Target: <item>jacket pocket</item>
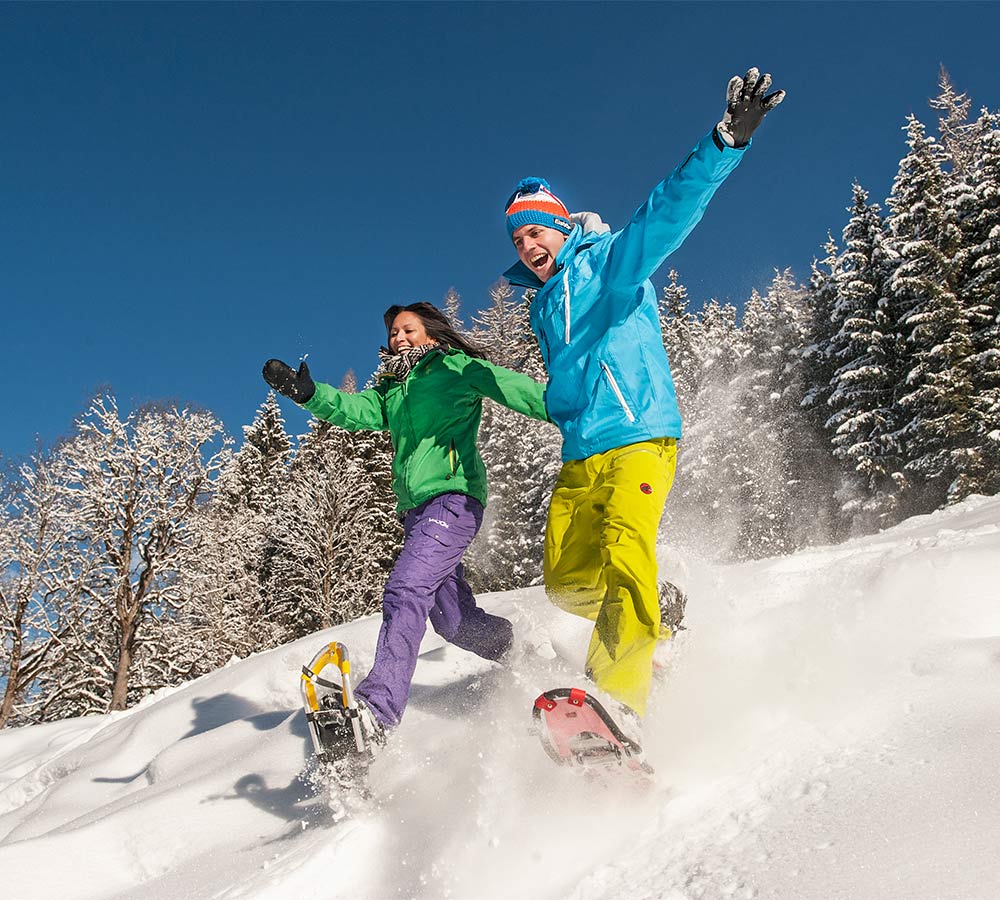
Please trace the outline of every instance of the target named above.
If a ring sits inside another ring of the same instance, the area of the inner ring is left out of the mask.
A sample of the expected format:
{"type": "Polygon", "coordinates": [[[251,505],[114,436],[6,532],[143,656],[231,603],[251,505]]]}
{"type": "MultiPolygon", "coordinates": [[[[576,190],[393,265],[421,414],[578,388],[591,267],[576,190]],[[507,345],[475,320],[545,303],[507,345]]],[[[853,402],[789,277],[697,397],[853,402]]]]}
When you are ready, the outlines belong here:
{"type": "Polygon", "coordinates": [[[627,420],[632,424],[635,420],[635,416],[609,366],[602,361],[600,365],[608,382],[620,405],[627,420]]]}
{"type": "Polygon", "coordinates": [[[438,496],[429,503],[415,526],[418,531],[445,547],[454,548],[463,548],[471,542],[481,525],[482,507],[476,500],[460,493],[449,492],[438,496]]]}
{"type": "Polygon", "coordinates": [[[549,348],[549,343],[547,335],[544,331],[539,331],[540,347],[545,365],[548,367],[551,362],[551,354],[549,348]]]}

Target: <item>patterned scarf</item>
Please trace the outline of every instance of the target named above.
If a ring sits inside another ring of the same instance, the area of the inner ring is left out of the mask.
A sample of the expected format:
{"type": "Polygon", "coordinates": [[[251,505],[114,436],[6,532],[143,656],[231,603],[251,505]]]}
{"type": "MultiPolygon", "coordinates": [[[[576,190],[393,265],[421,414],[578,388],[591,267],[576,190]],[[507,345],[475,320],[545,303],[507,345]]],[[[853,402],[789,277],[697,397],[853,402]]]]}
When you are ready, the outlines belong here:
{"type": "Polygon", "coordinates": [[[417,363],[430,352],[441,349],[441,345],[433,343],[404,350],[395,354],[383,346],[379,350],[380,367],[377,374],[381,375],[386,374],[393,376],[400,382],[404,381],[417,363]]]}

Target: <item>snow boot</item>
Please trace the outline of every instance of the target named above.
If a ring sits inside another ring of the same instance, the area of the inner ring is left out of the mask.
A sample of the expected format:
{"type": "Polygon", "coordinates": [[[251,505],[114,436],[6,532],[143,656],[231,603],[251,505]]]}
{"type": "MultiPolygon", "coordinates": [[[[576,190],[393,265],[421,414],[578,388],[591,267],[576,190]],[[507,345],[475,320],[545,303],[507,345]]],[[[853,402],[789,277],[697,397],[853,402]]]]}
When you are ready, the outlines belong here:
{"type": "Polygon", "coordinates": [[[654,652],[652,661],[654,678],[662,680],[673,666],[679,650],[680,632],[686,631],[686,627],[682,624],[687,600],[685,593],[675,585],[669,582],[661,582],[659,589],[660,621],[659,637],[654,652]]]}
{"type": "Polygon", "coordinates": [[[374,715],[363,699],[355,697],[355,707],[345,707],[331,693],[320,700],[320,715],[316,717],[316,724],[320,732],[323,749],[319,756],[331,759],[342,759],[359,753],[370,761],[386,743],[386,735],[384,727],[374,715]],[[362,747],[358,746],[355,722],[360,726],[362,747]]]}
{"type": "Polygon", "coordinates": [[[678,587],[670,582],[664,581],[659,586],[660,628],[660,640],[668,640],[678,632],[686,628],[682,625],[687,599],[685,593],[678,587]]]}

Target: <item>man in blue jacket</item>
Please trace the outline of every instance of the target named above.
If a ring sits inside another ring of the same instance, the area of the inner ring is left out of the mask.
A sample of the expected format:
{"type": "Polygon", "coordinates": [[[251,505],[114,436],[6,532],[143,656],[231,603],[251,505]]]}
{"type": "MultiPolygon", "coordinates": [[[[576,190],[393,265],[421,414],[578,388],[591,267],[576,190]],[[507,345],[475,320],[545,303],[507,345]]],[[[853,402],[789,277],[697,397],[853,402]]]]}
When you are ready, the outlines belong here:
{"type": "Polygon", "coordinates": [[[634,734],[647,704],[660,618],[655,550],[658,525],[673,478],[681,421],[659,322],[656,292],[649,278],[698,223],[715,191],[738,164],[765,114],[783,101],[784,91],[769,92],[771,77],[754,69],[730,81],[724,118],[653,192],[624,228],[615,233],[586,232],[571,221],[566,208],[542,178],[523,178],[506,205],[506,223],[520,261],[504,274],[512,284],[536,290],[529,314],[549,375],[545,407],[563,435],[563,466],[551,500],[544,549],[544,577],[549,598],[561,608],[596,621],[587,656],[587,673],[597,687],[622,705],[617,712],[634,734]]]}

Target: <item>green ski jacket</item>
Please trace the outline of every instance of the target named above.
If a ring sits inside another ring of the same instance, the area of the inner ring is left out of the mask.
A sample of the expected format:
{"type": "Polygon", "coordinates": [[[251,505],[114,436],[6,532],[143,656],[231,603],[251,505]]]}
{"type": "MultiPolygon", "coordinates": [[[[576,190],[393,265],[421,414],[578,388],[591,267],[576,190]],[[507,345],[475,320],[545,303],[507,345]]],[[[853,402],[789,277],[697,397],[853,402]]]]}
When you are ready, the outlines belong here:
{"type": "Polygon", "coordinates": [[[404,512],[441,493],[454,492],[470,495],[486,506],[487,474],[477,447],[483,397],[487,397],[529,417],[548,422],[544,401],[545,386],[525,376],[454,349],[432,351],[417,363],[403,382],[388,374],[380,376],[375,387],[351,394],[318,382],[314,396],[302,406],[314,415],[348,430],[389,430],[394,450],[392,487],[398,499],[398,511],[404,512]]]}

